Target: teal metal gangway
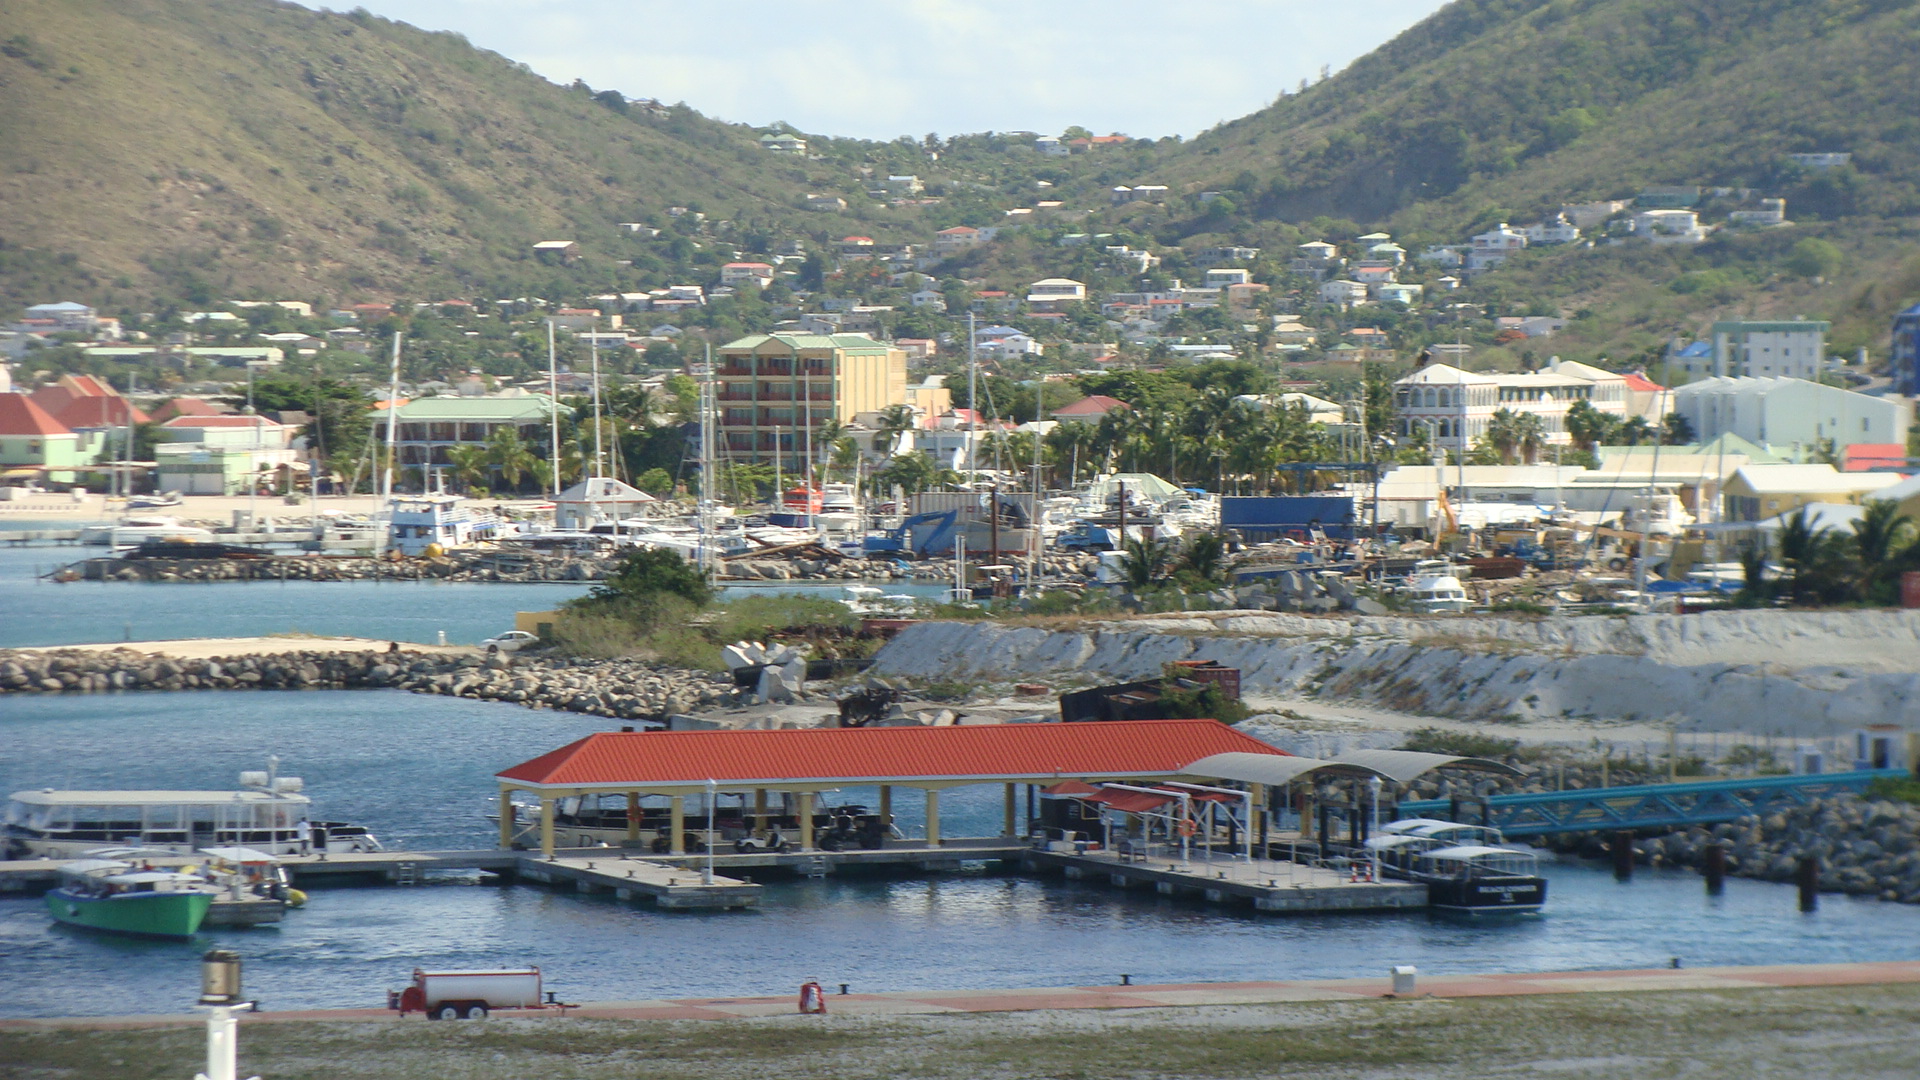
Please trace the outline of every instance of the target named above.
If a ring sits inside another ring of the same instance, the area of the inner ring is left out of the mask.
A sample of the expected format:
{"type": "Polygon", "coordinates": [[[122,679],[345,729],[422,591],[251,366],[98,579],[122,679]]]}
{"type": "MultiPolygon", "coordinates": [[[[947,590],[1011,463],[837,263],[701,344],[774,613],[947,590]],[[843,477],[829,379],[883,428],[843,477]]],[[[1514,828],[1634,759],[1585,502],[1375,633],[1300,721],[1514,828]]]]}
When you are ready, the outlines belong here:
{"type": "Polygon", "coordinates": [[[1495,796],[1457,800],[1443,799],[1403,802],[1398,805],[1398,816],[1464,820],[1463,811],[1483,808],[1483,822],[1511,838],[1600,830],[1656,829],[1721,823],[1796,808],[1836,794],[1860,794],[1875,780],[1910,778],[1906,769],[1873,769],[1839,773],[1752,777],[1495,796]]]}

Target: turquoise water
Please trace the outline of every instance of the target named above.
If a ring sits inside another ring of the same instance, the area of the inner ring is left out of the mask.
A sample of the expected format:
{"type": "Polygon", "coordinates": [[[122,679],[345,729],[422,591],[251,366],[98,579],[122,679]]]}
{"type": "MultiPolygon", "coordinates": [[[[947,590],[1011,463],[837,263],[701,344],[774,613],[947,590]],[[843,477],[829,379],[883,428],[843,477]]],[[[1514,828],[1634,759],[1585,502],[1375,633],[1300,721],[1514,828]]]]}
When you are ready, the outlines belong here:
{"type": "MultiPolygon", "coordinates": [[[[215,944],[243,953],[249,986],[269,1008],[374,1007],[415,968],[540,964],[551,987],[571,1001],[787,993],[808,977],[865,991],[1113,983],[1124,972],[1143,982],[1377,975],[1402,962],[1433,973],[1664,966],[1676,955],[1687,965],[1920,959],[1920,908],[1827,897],[1814,915],[1799,914],[1791,888],[1737,880],[1711,900],[1692,874],[1643,872],[1626,885],[1587,865],[1555,864],[1549,912],[1535,919],[1470,921],[1418,914],[1285,918],[1049,879],[966,873],[909,879],[838,879],[770,884],[762,910],[721,914],[662,913],[650,906],[537,888],[446,882],[419,887],[325,888],[278,927],[204,932],[190,943],[148,943],[100,937],[53,926],[35,898],[0,898],[0,1017],[187,1010],[196,991],[198,954],[215,944]]],[[[602,726],[591,717],[396,692],[196,693],[6,699],[0,709],[0,792],[40,786],[220,786],[277,752],[285,773],[303,776],[320,812],[367,824],[391,844],[425,847],[486,846],[491,774],[602,726]]],[[[998,831],[998,787],[959,788],[942,797],[948,833],[998,831]]],[[[897,808],[907,828],[918,826],[917,799],[902,797],[897,808]]]]}
{"type": "MultiPolygon", "coordinates": [[[[433,643],[443,631],[451,644],[471,644],[513,628],[514,612],[547,610],[588,592],[588,585],[449,582],[227,582],[189,583],[78,582],[57,585],[38,579],[44,572],[99,553],[103,549],[66,547],[0,548],[0,648],[191,637],[244,637],[297,632],[433,643]]],[[[841,584],[780,584],[725,587],[722,597],[772,592],[842,596],[841,584]]],[[[941,586],[886,583],[888,592],[938,596],[941,586]]]]}

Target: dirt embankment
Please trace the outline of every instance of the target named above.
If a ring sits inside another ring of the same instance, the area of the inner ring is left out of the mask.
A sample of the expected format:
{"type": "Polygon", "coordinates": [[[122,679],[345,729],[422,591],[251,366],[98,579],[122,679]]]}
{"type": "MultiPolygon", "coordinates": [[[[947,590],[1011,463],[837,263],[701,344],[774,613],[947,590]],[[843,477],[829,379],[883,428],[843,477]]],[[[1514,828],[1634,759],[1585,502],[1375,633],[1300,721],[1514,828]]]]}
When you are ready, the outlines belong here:
{"type": "Polygon", "coordinates": [[[1225,612],[1148,618],[1069,628],[976,622],[919,624],[906,629],[876,658],[875,673],[933,680],[999,682],[1028,678],[1119,680],[1156,676],[1168,661],[1207,658],[1241,669],[1243,691],[1251,695],[1348,703],[1408,714],[1513,724],[1602,722],[1671,725],[1690,732],[1763,732],[1805,737],[1839,736],[1869,722],[1920,724],[1920,611],[1799,612],[1757,611],[1675,616],[1516,618],[1321,617],[1225,612]]]}

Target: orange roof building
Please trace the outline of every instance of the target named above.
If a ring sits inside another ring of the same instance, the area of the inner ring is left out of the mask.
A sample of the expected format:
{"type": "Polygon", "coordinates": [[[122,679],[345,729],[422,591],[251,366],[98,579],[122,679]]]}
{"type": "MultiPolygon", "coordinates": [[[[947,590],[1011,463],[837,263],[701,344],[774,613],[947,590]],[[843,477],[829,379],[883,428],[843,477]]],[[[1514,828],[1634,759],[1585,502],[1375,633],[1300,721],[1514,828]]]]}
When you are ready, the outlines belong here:
{"type": "Polygon", "coordinates": [[[503,847],[513,840],[512,791],[537,793],[542,806],[542,850],[553,850],[553,802],[564,797],[610,794],[682,796],[707,792],[709,783],[720,794],[787,792],[800,796],[803,849],[810,843],[811,799],[815,793],[847,787],[880,786],[884,803],[892,786],[916,787],[927,792],[929,845],[939,845],[938,793],[945,788],[994,783],[1007,785],[1009,801],[1014,784],[1053,785],[1064,779],[1149,782],[1180,777],[1187,766],[1217,753],[1288,754],[1211,719],[1078,723],[1030,723],[888,728],[595,733],[499,773],[503,847]]]}

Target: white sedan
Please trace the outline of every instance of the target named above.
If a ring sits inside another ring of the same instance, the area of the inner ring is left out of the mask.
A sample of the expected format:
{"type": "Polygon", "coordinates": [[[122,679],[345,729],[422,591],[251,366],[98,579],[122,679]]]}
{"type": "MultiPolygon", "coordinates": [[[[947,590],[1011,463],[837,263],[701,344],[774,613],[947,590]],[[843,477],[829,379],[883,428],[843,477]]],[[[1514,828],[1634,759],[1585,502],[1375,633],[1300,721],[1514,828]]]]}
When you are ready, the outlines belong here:
{"type": "Polygon", "coordinates": [[[514,652],[538,644],[540,639],[536,635],[524,631],[514,630],[495,637],[483,640],[479,646],[484,650],[490,652],[514,652]]]}

